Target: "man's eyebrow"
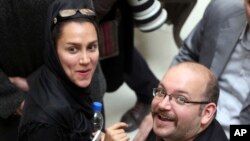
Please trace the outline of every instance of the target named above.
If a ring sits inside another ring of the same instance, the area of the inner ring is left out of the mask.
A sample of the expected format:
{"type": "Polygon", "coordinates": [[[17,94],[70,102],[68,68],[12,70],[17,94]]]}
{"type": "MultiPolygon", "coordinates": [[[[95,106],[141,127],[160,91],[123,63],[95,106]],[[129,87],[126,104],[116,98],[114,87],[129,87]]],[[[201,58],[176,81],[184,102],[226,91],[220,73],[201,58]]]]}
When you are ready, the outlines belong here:
{"type": "Polygon", "coordinates": [[[178,90],[173,91],[176,93],[183,94],[190,94],[186,91],[177,89],[178,90]]]}
{"type": "MultiPolygon", "coordinates": [[[[190,94],[188,92],[180,89],[176,89],[178,90],[174,90],[173,93],[186,94],[190,94]]],[[[160,82],[158,86],[159,87],[165,89],[163,90],[167,90],[161,82],[160,82]]]]}
{"type": "Polygon", "coordinates": [[[160,82],[158,86],[158,87],[163,88],[165,89],[164,85],[160,82]]]}

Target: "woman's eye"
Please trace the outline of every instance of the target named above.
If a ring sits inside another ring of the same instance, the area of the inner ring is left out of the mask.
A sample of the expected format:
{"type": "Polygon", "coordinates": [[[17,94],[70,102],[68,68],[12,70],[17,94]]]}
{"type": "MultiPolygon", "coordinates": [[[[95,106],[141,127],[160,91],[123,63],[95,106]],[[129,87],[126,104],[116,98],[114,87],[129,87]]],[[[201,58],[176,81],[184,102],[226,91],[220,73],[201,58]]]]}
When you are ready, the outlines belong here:
{"type": "Polygon", "coordinates": [[[97,44],[93,44],[89,46],[88,45],[88,50],[93,51],[97,51],[95,50],[99,47],[98,46],[97,44]]]}
{"type": "Polygon", "coordinates": [[[69,47],[67,50],[71,53],[76,53],[78,49],[74,47],[69,47]]]}

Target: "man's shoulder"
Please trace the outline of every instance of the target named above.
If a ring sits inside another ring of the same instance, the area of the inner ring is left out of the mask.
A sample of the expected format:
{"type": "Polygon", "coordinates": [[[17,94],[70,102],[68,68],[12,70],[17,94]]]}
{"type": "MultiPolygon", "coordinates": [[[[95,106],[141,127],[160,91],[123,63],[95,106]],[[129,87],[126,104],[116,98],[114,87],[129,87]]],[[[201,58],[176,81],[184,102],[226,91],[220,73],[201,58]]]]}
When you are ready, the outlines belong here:
{"type": "Polygon", "coordinates": [[[204,131],[199,134],[195,140],[196,141],[215,141],[213,140],[220,141],[228,141],[228,140],[224,131],[222,127],[219,122],[215,119],[211,122],[211,123],[204,131]]]}

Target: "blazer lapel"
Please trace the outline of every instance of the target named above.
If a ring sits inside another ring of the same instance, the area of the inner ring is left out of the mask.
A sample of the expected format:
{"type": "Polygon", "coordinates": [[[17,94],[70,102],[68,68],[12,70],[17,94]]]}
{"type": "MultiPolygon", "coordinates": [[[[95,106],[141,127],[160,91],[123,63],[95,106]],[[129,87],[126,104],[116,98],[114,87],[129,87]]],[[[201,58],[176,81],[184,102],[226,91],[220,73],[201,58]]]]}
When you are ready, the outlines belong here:
{"type": "Polygon", "coordinates": [[[240,14],[236,14],[236,15],[232,17],[223,24],[218,36],[218,40],[216,44],[215,52],[213,62],[212,60],[211,68],[210,68],[215,74],[217,78],[220,76],[224,69],[227,63],[227,62],[230,58],[230,56],[235,47],[237,42],[246,23],[246,16],[243,10],[240,14]]]}

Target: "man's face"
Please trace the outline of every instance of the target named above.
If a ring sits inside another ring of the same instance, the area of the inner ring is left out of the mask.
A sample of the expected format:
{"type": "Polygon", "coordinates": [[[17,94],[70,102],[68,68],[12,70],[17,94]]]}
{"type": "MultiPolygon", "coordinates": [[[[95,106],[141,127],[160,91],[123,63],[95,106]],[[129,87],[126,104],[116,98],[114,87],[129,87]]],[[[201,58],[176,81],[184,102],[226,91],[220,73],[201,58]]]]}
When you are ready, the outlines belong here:
{"type": "MultiPolygon", "coordinates": [[[[173,97],[170,101],[169,96],[161,99],[159,97],[155,96],[152,102],[151,109],[152,107],[153,118],[154,122],[153,129],[157,136],[159,136],[163,139],[167,139],[173,141],[186,140],[194,138],[201,130],[201,115],[200,104],[186,103],[182,105],[177,103],[173,97]]],[[[178,68],[173,68],[168,71],[161,82],[159,87],[164,88],[166,92],[170,95],[175,96],[182,96],[191,101],[202,101],[202,94],[204,93],[206,86],[206,78],[201,77],[191,70],[182,67],[176,67],[178,68]]]]}
{"type": "Polygon", "coordinates": [[[250,0],[245,0],[244,3],[246,12],[247,20],[248,18],[248,23],[250,23],[250,0]]]}

